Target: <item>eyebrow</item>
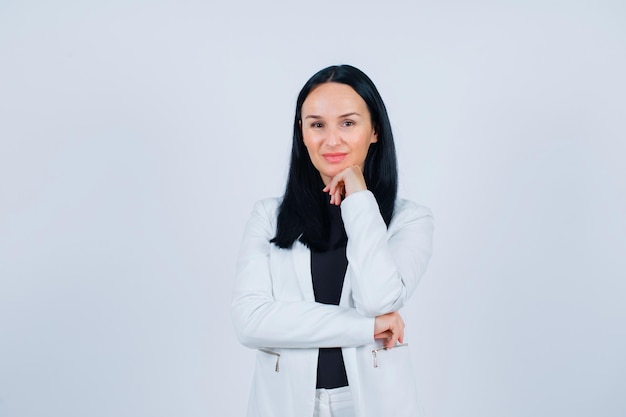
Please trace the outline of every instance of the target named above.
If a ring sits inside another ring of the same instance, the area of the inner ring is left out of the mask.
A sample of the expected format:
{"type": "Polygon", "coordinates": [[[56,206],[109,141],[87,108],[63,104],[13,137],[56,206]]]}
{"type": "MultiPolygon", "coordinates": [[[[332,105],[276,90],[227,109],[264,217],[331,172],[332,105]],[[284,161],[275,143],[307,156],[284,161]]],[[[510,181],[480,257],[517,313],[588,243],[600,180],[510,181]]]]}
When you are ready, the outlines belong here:
{"type": "MultiPolygon", "coordinates": [[[[343,118],[356,115],[360,117],[361,115],[357,112],[351,112],[339,116],[338,118],[343,118]]],[[[304,118],[307,119],[311,118],[314,119],[322,119],[322,116],[316,115],[308,115],[304,118]]]]}

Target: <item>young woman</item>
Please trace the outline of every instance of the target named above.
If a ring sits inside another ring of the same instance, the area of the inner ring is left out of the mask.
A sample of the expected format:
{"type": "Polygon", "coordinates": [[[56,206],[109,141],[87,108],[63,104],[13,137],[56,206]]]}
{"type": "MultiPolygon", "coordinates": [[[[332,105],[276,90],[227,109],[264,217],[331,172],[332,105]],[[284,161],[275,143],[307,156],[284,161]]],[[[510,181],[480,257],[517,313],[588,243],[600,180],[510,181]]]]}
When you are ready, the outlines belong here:
{"type": "Polygon", "coordinates": [[[413,373],[404,336],[404,323],[398,311],[410,298],[426,268],[431,254],[433,223],[428,209],[397,197],[397,177],[396,156],[391,128],[385,106],[374,84],[362,71],[349,65],[327,67],[311,77],[303,87],[297,99],[290,167],[285,194],[281,199],[269,199],[258,202],[247,225],[238,259],[232,310],[234,326],[241,343],[257,350],[256,368],[250,398],[248,416],[263,417],[349,416],[368,417],[372,416],[414,417],[419,415],[413,373]]]}

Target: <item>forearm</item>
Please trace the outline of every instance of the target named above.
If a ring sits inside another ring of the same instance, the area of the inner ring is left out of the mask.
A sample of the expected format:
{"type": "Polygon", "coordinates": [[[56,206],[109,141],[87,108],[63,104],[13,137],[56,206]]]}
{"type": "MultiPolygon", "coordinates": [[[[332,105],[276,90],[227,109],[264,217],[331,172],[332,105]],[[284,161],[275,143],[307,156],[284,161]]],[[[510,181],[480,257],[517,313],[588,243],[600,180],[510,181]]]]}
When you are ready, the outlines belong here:
{"type": "Polygon", "coordinates": [[[353,195],[342,202],[342,214],[348,238],[347,255],[353,296],[357,310],[364,315],[372,317],[397,310],[403,306],[414,291],[427,266],[432,249],[432,218],[429,211],[414,204],[404,207],[398,212],[394,213],[394,219],[388,229],[381,216],[374,196],[368,190],[353,195]]]}
{"type": "Polygon", "coordinates": [[[290,302],[271,300],[261,294],[236,294],[232,306],[233,321],[237,335],[241,343],[249,347],[309,348],[316,347],[347,347],[364,345],[372,342],[374,334],[374,319],[365,317],[360,314],[353,308],[348,308],[311,302],[298,301],[290,302]]]}

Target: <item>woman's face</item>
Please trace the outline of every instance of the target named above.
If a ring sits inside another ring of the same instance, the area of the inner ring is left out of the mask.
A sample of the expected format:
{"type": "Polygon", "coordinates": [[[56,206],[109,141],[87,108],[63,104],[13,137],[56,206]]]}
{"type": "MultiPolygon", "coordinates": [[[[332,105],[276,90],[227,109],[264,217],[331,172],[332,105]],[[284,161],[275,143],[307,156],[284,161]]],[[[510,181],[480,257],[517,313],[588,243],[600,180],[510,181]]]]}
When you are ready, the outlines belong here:
{"type": "Polygon", "coordinates": [[[365,102],[351,86],[342,83],[328,82],[315,87],[309,94],[303,103],[301,111],[302,116],[301,125],[304,144],[308,151],[309,156],[316,169],[320,172],[323,182],[327,185],[334,176],[346,168],[357,164],[362,170],[370,144],[378,141],[377,134],[373,128],[369,111],[365,102]]]}

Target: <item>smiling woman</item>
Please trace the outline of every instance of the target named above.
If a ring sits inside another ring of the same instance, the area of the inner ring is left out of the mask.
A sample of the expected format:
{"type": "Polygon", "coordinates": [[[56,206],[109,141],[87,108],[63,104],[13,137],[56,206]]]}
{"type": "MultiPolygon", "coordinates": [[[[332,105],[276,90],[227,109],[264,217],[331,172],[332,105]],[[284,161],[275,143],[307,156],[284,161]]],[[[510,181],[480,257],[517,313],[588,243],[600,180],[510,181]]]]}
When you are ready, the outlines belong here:
{"type": "Polygon", "coordinates": [[[356,166],[362,171],[363,166],[370,144],[377,142],[377,134],[372,125],[369,111],[364,100],[349,85],[333,82],[329,82],[320,85],[311,92],[302,105],[302,112],[304,123],[302,127],[303,140],[313,164],[320,174],[325,185],[329,184],[334,177],[347,167],[356,166]]]}
{"type": "Polygon", "coordinates": [[[327,67],[313,76],[302,89],[297,99],[290,169],[283,199],[267,199],[257,203],[246,229],[239,255],[232,307],[233,322],[241,343],[257,350],[257,362],[247,415],[256,417],[329,416],[372,416],[416,417],[419,412],[403,319],[398,311],[410,298],[427,266],[432,250],[432,218],[428,209],[397,197],[397,169],[393,137],[385,106],[374,84],[363,72],[349,65],[327,67]]]}

